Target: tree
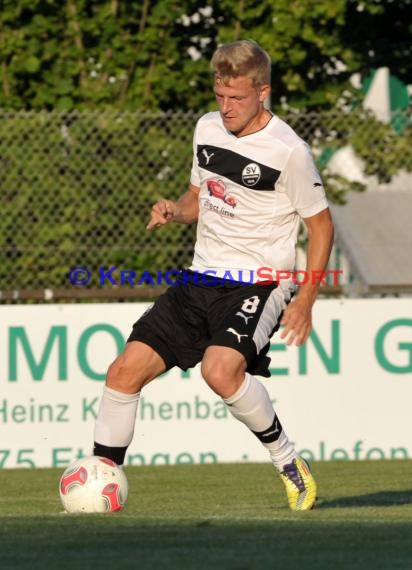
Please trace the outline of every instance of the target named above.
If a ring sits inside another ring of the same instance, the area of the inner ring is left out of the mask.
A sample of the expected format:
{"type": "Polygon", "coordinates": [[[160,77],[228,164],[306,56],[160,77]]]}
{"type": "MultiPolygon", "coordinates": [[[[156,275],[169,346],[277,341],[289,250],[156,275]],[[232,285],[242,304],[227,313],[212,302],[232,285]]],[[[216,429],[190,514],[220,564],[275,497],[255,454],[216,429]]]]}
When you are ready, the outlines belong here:
{"type": "Polygon", "coordinates": [[[292,107],[329,107],[335,105],[350,76],[355,72],[367,73],[373,67],[385,65],[407,82],[411,81],[412,50],[410,40],[411,19],[406,16],[412,5],[411,0],[400,0],[396,2],[375,0],[291,0],[223,0],[217,3],[223,14],[217,18],[219,25],[219,41],[230,41],[241,38],[251,37],[260,43],[270,54],[273,62],[272,103],[276,106],[282,101],[292,107]]]}
{"type": "MultiPolygon", "coordinates": [[[[96,268],[109,262],[138,270],[150,266],[173,267],[190,259],[192,227],[171,226],[166,243],[146,235],[147,206],[161,194],[176,198],[186,186],[191,160],[191,133],[197,114],[214,106],[209,59],[219,43],[242,38],[255,38],[269,53],[273,59],[272,108],[287,115],[287,120],[320,154],[351,145],[365,163],[367,172],[386,182],[398,169],[411,169],[412,130],[407,117],[399,132],[363,112],[359,94],[349,88],[348,79],[355,71],[363,74],[373,66],[386,65],[405,82],[410,82],[411,58],[406,11],[412,0],[392,2],[364,0],[203,0],[107,0],[3,0],[0,15],[0,164],[4,214],[0,220],[0,246],[5,262],[0,269],[1,282],[21,287],[61,287],[67,285],[67,270],[76,264],[96,268]],[[344,89],[348,93],[344,106],[341,99],[344,89]]],[[[348,189],[356,186],[326,170],[322,171],[330,200],[342,202],[348,189]]]]}
{"type": "Polygon", "coordinates": [[[197,0],[66,0],[59,2],[48,0],[4,0],[0,18],[0,104],[3,108],[22,109],[57,109],[64,110],[88,108],[195,110],[208,108],[212,101],[209,60],[218,43],[243,38],[254,38],[269,52],[273,61],[273,105],[275,109],[286,104],[295,108],[323,108],[335,105],[350,75],[355,72],[365,73],[369,68],[385,64],[402,79],[409,83],[411,75],[410,17],[411,0],[386,1],[374,0],[205,0],[203,4],[197,0]]]}

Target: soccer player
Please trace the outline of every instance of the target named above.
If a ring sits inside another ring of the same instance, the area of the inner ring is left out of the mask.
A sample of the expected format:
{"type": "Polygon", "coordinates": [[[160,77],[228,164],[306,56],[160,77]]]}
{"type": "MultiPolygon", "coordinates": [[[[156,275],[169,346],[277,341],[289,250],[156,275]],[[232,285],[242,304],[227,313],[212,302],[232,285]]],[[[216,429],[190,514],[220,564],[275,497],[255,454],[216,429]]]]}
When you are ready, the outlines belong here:
{"type": "Polygon", "coordinates": [[[308,147],[288,125],[265,108],[264,101],[269,96],[271,63],[267,53],[256,42],[243,40],[223,45],[213,54],[214,91],[219,111],[205,114],[196,125],[193,142],[193,163],[188,191],[177,201],[161,199],[152,208],[148,231],[172,223],[198,224],[193,263],[178,285],[171,286],[134,325],[124,351],[109,368],[96,423],[94,455],[106,456],[121,465],[133,436],[139,397],[143,387],[164,372],[176,366],[186,370],[201,361],[201,373],[208,386],[224,400],[233,416],[245,424],[268,450],[270,458],[284,483],[290,508],[295,511],[313,509],[317,494],[315,481],[307,464],[297,453],[272,405],[267,390],[254,375],[269,376],[267,352],[271,336],[283,324],[281,336],[289,345],[305,343],[311,329],[311,313],[320,285],[319,280],[308,278],[297,292],[291,279],[274,280],[281,270],[285,276],[294,269],[296,241],[301,218],[307,227],[308,239],[306,272],[310,276],[323,271],[328,261],[333,239],[333,225],[321,180],[308,147]],[[206,271],[218,276],[238,275],[240,270],[254,277],[249,284],[207,278],[206,271]]]}

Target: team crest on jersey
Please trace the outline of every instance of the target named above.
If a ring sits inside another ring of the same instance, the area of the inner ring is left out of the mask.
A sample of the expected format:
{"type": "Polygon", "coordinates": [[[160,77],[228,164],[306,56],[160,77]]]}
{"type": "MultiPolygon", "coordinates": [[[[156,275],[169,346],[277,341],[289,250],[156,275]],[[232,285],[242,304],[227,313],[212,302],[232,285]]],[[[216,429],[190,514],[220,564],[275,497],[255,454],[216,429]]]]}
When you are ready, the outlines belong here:
{"type": "Polygon", "coordinates": [[[258,164],[254,163],[248,163],[244,168],[242,172],[242,182],[247,186],[253,186],[257,184],[261,177],[261,170],[258,164]]]}

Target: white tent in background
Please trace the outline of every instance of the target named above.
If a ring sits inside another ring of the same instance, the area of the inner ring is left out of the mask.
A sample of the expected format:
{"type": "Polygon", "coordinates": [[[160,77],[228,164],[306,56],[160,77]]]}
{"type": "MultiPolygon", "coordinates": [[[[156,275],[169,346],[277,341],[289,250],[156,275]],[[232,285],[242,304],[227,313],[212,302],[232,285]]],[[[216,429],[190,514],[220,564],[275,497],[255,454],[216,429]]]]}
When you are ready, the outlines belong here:
{"type": "Polygon", "coordinates": [[[399,115],[397,118],[397,112],[405,110],[410,106],[411,98],[411,88],[407,86],[396,77],[390,74],[389,68],[385,67],[381,67],[375,71],[368,77],[364,80],[363,89],[365,96],[363,103],[364,108],[372,111],[378,120],[385,123],[391,123],[395,131],[400,133],[405,125],[405,121],[399,121],[399,115]]]}
{"type": "MultiPolygon", "coordinates": [[[[410,97],[407,86],[390,74],[389,68],[381,67],[371,73],[361,85],[358,75],[353,76],[352,83],[365,93],[363,107],[371,111],[379,121],[387,124],[391,122],[395,131],[399,131],[402,126],[395,112],[407,108],[410,103],[410,97]]],[[[363,183],[370,188],[378,189],[379,185],[376,180],[366,177],[364,173],[364,166],[362,161],[355,153],[352,147],[348,145],[333,153],[328,162],[328,167],[331,172],[342,176],[351,181],[363,183]]],[[[412,176],[408,173],[399,173],[394,180],[395,187],[399,189],[399,184],[404,188],[405,178],[410,181],[412,176]]]]}
{"type": "Polygon", "coordinates": [[[390,75],[388,67],[380,67],[375,73],[373,79],[365,96],[363,103],[364,108],[373,112],[377,119],[385,123],[389,123],[390,121],[392,112],[390,98],[390,75]]]}
{"type": "Polygon", "coordinates": [[[364,173],[364,166],[363,162],[356,154],[352,146],[346,145],[333,154],[328,162],[328,169],[335,174],[340,175],[353,182],[358,182],[363,184],[367,184],[367,179],[364,173]]]}
{"type": "MultiPolygon", "coordinates": [[[[362,161],[349,145],[334,153],[328,163],[328,168],[333,172],[341,175],[350,180],[361,182],[366,185],[367,191],[363,193],[348,193],[346,205],[331,205],[337,236],[337,246],[333,249],[340,252],[340,264],[344,263],[352,275],[352,281],[344,280],[344,287],[349,294],[381,295],[385,294],[412,295],[412,237],[408,220],[412,209],[412,173],[401,170],[389,183],[381,184],[376,178],[365,175],[362,161]]],[[[363,84],[365,95],[363,106],[372,112],[379,121],[391,125],[395,132],[401,133],[406,121],[400,115],[396,118],[396,111],[408,107],[410,98],[407,87],[396,78],[390,75],[388,68],[384,67],[375,71],[363,84]]]]}

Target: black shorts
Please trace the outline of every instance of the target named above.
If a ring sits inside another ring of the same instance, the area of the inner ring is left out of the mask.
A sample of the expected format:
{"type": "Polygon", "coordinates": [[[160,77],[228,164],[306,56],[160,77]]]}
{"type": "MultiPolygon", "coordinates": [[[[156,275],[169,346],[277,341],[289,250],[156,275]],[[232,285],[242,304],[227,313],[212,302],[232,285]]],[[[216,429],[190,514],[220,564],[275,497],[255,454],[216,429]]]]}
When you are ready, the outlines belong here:
{"type": "Polygon", "coordinates": [[[128,341],[140,341],[150,346],[162,357],[168,370],[175,366],[185,370],[194,366],[201,361],[206,348],[212,345],[230,347],[240,352],[246,359],[248,372],[266,377],[270,376],[269,368],[270,358],[266,356],[270,345],[270,338],[279,327],[279,323],[283,310],[290,299],[276,283],[260,284],[241,284],[228,281],[217,285],[204,282],[172,285],[139,319],[134,325],[128,341]]]}

